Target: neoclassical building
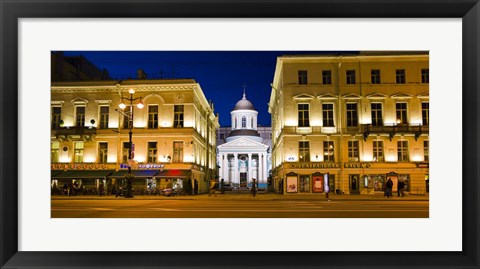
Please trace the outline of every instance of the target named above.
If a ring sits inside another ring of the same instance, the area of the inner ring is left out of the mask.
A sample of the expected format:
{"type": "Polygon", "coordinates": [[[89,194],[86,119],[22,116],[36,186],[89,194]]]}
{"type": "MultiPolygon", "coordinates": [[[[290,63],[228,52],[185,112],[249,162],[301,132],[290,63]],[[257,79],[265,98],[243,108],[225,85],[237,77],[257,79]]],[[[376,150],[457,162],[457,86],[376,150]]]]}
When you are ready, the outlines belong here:
{"type": "MultiPolygon", "coordinates": [[[[381,193],[383,185],[389,177],[396,183],[400,181],[406,182],[405,191],[411,194],[426,194],[429,189],[429,52],[361,52],[348,55],[292,56],[278,57],[269,104],[269,112],[272,118],[272,156],[274,185],[277,191],[286,194],[309,193],[324,193],[327,187],[330,192],[352,194],[370,194],[381,193]]],[[[394,184],[394,191],[398,187],[394,184]]]]}
{"type": "Polygon", "coordinates": [[[267,188],[268,179],[271,168],[270,150],[271,142],[271,127],[257,127],[257,120],[258,113],[251,102],[247,99],[244,92],[242,99],[237,102],[231,113],[231,127],[219,128],[217,132],[217,160],[219,172],[219,178],[238,187],[246,187],[251,186],[252,179],[256,180],[259,188],[267,188]]]}
{"type": "Polygon", "coordinates": [[[216,143],[215,134],[218,127],[218,119],[214,112],[213,104],[208,102],[199,84],[193,79],[174,79],[152,80],[140,78],[120,81],[109,80],[103,81],[52,82],[51,89],[51,174],[52,186],[61,187],[65,184],[75,183],[90,188],[97,188],[101,182],[107,187],[122,182],[129,164],[135,177],[134,188],[139,191],[153,187],[159,189],[165,188],[167,180],[174,182],[174,186],[181,189],[184,179],[191,179],[192,185],[197,181],[199,192],[206,192],[208,188],[208,181],[216,176],[216,143]],[[129,133],[132,129],[132,145],[129,144],[129,133]],[[135,98],[132,108],[127,98],[135,98]],[[130,146],[132,150],[132,157],[128,159],[130,146]],[[119,106],[122,102],[127,106],[123,109],[119,106]]]}

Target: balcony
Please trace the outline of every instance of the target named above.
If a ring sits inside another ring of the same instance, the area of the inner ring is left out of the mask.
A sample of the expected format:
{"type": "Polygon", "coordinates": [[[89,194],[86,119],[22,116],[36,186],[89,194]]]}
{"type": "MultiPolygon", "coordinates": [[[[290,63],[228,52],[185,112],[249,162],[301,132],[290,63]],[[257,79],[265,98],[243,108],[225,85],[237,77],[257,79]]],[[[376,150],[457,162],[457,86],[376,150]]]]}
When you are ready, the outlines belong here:
{"type": "Polygon", "coordinates": [[[373,126],[370,124],[362,124],[360,127],[361,134],[362,132],[363,134],[365,142],[370,134],[389,134],[390,142],[396,133],[401,133],[399,134],[414,133],[415,135],[415,141],[419,138],[422,133],[429,133],[429,126],[423,126],[419,124],[413,125],[404,124],[400,125],[373,126]]]}
{"type": "Polygon", "coordinates": [[[54,136],[59,140],[63,141],[64,140],[79,140],[88,141],[93,140],[96,134],[97,129],[94,127],[77,126],[74,126],[70,127],[61,127],[57,129],[53,129],[51,130],[52,134],[52,136],[54,136]]]}

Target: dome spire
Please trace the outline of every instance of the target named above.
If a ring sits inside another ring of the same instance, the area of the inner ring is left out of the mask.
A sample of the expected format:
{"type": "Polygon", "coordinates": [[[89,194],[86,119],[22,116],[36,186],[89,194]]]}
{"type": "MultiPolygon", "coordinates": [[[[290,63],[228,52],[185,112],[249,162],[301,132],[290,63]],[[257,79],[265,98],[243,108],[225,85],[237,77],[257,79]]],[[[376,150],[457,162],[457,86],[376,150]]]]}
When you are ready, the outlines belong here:
{"type": "Polygon", "coordinates": [[[242,84],[243,90],[243,96],[242,100],[246,100],[246,84],[244,83],[242,84]]]}

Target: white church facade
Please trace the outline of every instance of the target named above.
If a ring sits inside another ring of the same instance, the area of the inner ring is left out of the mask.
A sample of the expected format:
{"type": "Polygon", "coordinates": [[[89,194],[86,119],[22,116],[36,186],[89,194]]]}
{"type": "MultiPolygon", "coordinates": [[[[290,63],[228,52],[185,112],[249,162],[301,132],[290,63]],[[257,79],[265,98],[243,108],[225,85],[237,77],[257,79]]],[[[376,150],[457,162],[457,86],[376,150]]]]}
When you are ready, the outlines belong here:
{"type": "Polygon", "coordinates": [[[231,127],[220,127],[217,131],[217,159],[219,178],[224,180],[225,183],[229,183],[236,187],[250,187],[254,178],[259,188],[267,188],[268,180],[271,170],[271,127],[257,127],[257,120],[258,113],[251,102],[247,100],[244,92],[242,99],[236,103],[235,107],[231,112],[231,127]]]}

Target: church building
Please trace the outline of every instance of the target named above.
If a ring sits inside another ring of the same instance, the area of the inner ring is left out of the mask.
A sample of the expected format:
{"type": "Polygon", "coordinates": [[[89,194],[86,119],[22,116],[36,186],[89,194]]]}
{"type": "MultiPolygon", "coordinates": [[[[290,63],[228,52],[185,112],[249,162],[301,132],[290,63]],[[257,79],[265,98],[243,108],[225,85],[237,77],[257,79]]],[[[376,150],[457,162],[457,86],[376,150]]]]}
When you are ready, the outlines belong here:
{"type": "Polygon", "coordinates": [[[245,92],[242,99],[237,102],[231,113],[231,127],[225,127],[217,129],[217,159],[219,175],[220,180],[223,179],[225,183],[230,183],[234,187],[239,187],[241,188],[250,187],[254,178],[260,189],[267,189],[268,179],[271,168],[271,127],[262,127],[257,126],[257,118],[258,114],[253,105],[246,97],[245,92]]]}

